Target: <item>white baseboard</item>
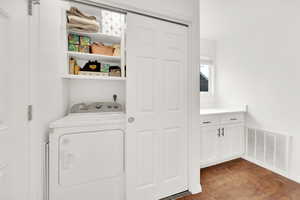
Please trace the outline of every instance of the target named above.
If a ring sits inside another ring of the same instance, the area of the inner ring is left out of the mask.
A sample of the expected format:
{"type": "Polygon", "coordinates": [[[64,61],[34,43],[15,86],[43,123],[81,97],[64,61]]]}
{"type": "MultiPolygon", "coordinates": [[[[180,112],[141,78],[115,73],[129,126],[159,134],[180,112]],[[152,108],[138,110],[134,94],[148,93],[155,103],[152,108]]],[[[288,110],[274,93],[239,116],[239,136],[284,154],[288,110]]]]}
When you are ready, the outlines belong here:
{"type": "Polygon", "coordinates": [[[242,157],[242,155],[238,155],[234,156],[224,159],[211,162],[203,164],[200,164],[200,167],[201,169],[204,168],[216,165],[221,164],[225,162],[226,162],[237,159],[242,157]]]}
{"type": "Polygon", "coordinates": [[[189,188],[189,190],[194,196],[194,194],[198,194],[202,192],[202,188],[201,184],[197,184],[196,186],[192,187],[189,188]]]}

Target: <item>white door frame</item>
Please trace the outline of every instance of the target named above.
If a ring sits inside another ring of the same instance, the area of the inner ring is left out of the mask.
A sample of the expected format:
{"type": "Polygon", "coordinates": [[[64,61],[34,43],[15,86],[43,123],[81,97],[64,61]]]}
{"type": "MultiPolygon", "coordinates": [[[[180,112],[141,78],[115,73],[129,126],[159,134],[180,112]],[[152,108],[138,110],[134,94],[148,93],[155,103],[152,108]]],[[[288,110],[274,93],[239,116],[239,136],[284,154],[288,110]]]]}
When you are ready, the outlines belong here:
{"type": "Polygon", "coordinates": [[[29,200],[40,200],[45,199],[43,195],[44,189],[44,161],[42,155],[44,155],[43,143],[40,140],[42,133],[37,132],[37,119],[36,121],[35,116],[36,94],[36,84],[40,84],[36,80],[36,70],[39,66],[40,61],[39,56],[39,45],[40,47],[39,34],[40,11],[39,0],[35,1],[39,2],[32,5],[32,13],[29,17],[29,66],[29,101],[29,105],[32,105],[32,119],[29,123],[30,134],[29,135],[29,141],[30,145],[29,150],[30,175],[29,184],[29,200]]]}

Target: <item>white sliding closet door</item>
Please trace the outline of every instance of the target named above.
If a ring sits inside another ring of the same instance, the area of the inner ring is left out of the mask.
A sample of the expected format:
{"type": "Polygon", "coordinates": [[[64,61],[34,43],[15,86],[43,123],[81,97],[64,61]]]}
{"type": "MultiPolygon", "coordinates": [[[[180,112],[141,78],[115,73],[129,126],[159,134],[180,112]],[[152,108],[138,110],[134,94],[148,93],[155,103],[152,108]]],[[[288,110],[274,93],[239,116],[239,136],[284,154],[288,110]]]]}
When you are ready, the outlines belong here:
{"type": "Polygon", "coordinates": [[[128,121],[126,142],[127,200],[155,200],[175,194],[187,190],[187,104],[187,27],[182,26],[134,14],[128,14],[127,21],[127,107],[128,121]]]}

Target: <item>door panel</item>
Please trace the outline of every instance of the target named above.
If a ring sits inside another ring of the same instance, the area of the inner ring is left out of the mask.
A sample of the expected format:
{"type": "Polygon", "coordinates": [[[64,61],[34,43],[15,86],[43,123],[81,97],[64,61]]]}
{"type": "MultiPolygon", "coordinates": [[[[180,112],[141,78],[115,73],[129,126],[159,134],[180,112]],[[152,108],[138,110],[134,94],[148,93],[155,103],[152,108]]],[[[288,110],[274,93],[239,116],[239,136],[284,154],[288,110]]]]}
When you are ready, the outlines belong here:
{"type": "Polygon", "coordinates": [[[164,64],[164,66],[166,66],[165,76],[166,80],[166,89],[165,91],[167,104],[166,107],[167,111],[178,111],[180,108],[180,92],[178,92],[178,89],[180,89],[180,63],[179,63],[172,61],[165,61],[164,64]]]}
{"type": "Polygon", "coordinates": [[[137,73],[137,81],[140,85],[137,85],[137,94],[138,110],[141,112],[153,112],[154,110],[154,104],[153,99],[155,86],[154,88],[155,81],[154,83],[155,72],[155,68],[154,70],[155,64],[155,59],[151,58],[141,58],[136,61],[140,64],[139,69],[137,73]]]}
{"type": "Polygon", "coordinates": [[[218,137],[218,134],[219,126],[209,126],[205,127],[202,127],[200,132],[201,136],[201,153],[200,151],[201,157],[201,165],[204,165],[215,161],[218,160],[218,155],[219,151],[218,151],[220,144],[219,146],[220,137],[218,137]]]}
{"type": "Polygon", "coordinates": [[[240,155],[244,153],[244,125],[240,124],[232,124],[234,125],[229,125],[225,126],[225,129],[226,137],[228,137],[230,141],[230,145],[232,146],[230,154],[232,156],[240,155]]]}
{"type": "Polygon", "coordinates": [[[150,186],[154,184],[154,178],[153,180],[154,174],[154,163],[155,163],[154,159],[155,159],[153,154],[155,145],[154,137],[154,133],[151,131],[141,131],[137,133],[137,171],[141,171],[142,172],[138,178],[138,184],[137,182],[138,187],[142,188],[145,187],[152,187],[150,186]]]}
{"type": "Polygon", "coordinates": [[[135,121],[127,125],[126,148],[127,190],[127,199],[134,200],[156,200],[177,193],[181,192],[187,189],[187,82],[187,28],[177,25],[133,14],[128,14],[127,21],[127,109],[128,117],[134,117],[135,121]]]}
{"type": "Polygon", "coordinates": [[[243,125],[235,124],[231,124],[233,125],[228,125],[224,126],[224,137],[221,138],[220,143],[220,159],[227,159],[234,156],[241,155],[244,151],[244,127],[243,125]]]}
{"type": "Polygon", "coordinates": [[[234,137],[230,129],[227,129],[223,127],[224,128],[221,128],[222,137],[220,138],[219,149],[219,159],[221,160],[226,159],[232,156],[233,152],[233,137],[234,137]]]}
{"type": "Polygon", "coordinates": [[[179,135],[180,129],[176,128],[171,128],[173,129],[166,129],[164,132],[163,137],[164,145],[163,144],[164,151],[163,149],[164,155],[164,162],[165,162],[163,166],[164,166],[164,176],[163,178],[165,182],[168,182],[172,180],[172,179],[176,179],[178,176],[178,170],[179,172],[178,165],[177,161],[178,163],[177,156],[173,153],[176,152],[178,148],[179,150],[179,143],[178,139],[180,138],[179,135]]]}
{"type": "Polygon", "coordinates": [[[0,139],[0,199],[11,200],[25,200],[29,199],[28,195],[29,189],[29,146],[28,142],[29,138],[29,127],[27,121],[27,107],[29,100],[29,40],[28,42],[29,30],[27,8],[27,1],[11,0],[0,0],[0,58],[1,62],[0,67],[0,139]]]}

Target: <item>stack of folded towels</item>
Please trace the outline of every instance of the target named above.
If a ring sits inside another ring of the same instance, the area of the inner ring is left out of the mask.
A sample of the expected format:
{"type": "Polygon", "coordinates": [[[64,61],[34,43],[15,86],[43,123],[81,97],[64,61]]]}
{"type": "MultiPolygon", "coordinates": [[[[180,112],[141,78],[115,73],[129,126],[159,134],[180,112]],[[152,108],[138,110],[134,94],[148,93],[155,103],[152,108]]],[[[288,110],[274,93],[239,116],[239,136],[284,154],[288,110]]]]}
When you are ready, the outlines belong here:
{"type": "Polygon", "coordinates": [[[67,20],[68,18],[67,28],[70,30],[78,31],[91,32],[99,32],[100,26],[98,22],[97,21],[95,16],[89,16],[83,13],[78,9],[74,7],[71,7],[70,10],[67,11],[67,20]]]}

